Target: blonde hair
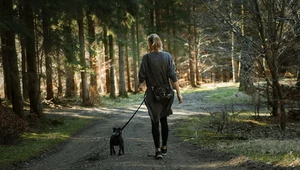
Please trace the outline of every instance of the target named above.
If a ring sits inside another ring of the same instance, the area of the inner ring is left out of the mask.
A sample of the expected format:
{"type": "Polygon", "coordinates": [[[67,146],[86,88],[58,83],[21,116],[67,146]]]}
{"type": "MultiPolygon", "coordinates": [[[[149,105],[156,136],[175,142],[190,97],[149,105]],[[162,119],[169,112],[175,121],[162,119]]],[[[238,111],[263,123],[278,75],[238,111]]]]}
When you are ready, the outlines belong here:
{"type": "Polygon", "coordinates": [[[150,51],[158,52],[164,49],[162,47],[162,42],[160,38],[157,34],[152,34],[147,37],[148,40],[148,44],[150,48],[150,51]]]}

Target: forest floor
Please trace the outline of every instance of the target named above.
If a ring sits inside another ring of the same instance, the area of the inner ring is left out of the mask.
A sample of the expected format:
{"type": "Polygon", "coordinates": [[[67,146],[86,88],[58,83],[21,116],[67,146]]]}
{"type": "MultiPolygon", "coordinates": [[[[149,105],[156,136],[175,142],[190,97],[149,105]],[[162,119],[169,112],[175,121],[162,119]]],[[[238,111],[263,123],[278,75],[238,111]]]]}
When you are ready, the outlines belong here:
{"type": "Polygon", "coordinates": [[[113,127],[121,127],[126,123],[138,107],[140,103],[126,107],[117,109],[113,108],[62,108],[58,110],[52,110],[47,114],[60,114],[72,116],[80,116],[93,117],[93,123],[88,127],[72,137],[67,141],[46,152],[35,159],[11,167],[11,169],[46,170],[69,170],[74,169],[79,170],[83,169],[94,170],[98,169],[105,170],[119,170],[123,169],[128,170],[178,170],[182,169],[191,170],[201,169],[210,170],[234,170],[253,169],[257,170],[274,169],[285,169],[280,167],[274,167],[271,165],[251,160],[246,157],[221,152],[216,150],[194,145],[183,141],[175,135],[175,128],[182,120],[192,115],[203,114],[204,110],[199,110],[199,104],[204,96],[202,95],[193,95],[193,93],[184,94],[184,103],[179,105],[177,100],[174,101],[173,108],[174,114],[169,117],[169,129],[168,154],[160,160],[156,160],[148,155],[154,155],[154,145],[151,133],[151,123],[145,105],[143,105],[132,120],[123,131],[123,136],[125,144],[125,154],[120,156],[114,155],[110,156],[109,142],[113,127]]]}

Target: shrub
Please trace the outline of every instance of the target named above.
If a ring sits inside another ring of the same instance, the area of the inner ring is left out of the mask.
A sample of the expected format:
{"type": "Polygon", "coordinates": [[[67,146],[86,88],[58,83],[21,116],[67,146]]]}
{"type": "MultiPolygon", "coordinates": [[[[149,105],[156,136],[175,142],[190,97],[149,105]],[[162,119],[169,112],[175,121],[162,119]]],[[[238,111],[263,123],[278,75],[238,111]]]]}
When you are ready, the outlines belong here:
{"type": "Polygon", "coordinates": [[[13,144],[22,134],[22,133],[26,131],[28,127],[27,121],[24,121],[26,120],[20,118],[18,115],[14,114],[11,108],[8,108],[4,106],[0,103],[0,144],[8,145],[9,144],[13,144]]]}

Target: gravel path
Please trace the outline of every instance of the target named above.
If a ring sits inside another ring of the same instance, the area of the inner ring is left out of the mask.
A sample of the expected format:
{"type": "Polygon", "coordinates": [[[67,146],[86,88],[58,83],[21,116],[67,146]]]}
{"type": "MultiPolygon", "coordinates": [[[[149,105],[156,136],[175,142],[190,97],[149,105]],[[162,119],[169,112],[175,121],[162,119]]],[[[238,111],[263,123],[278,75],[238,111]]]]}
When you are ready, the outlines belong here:
{"type": "Polygon", "coordinates": [[[86,170],[156,170],[197,170],[201,169],[210,170],[231,170],[236,169],[240,170],[247,169],[272,169],[266,165],[256,163],[244,157],[238,157],[192,145],[182,141],[174,135],[174,129],[179,121],[190,115],[201,114],[199,111],[202,95],[184,94],[184,104],[178,105],[176,99],[173,106],[174,114],[169,117],[170,132],[168,146],[168,155],[164,156],[162,160],[156,160],[152,157],[147,156],[154,153],[154,145],[151,133],[151,124],[150,119],[147,113],[145,105],[143,105],[137,114],[123,131],[123,136],[125,144],[125,155],[119,156],[111,156],[109,149],[109,140],[113,127],[120,127],[124,125],[132,115],[140,103],[123,109],[112,109],[106,108],[73,110],[61,110],[60,113],[64,114],[64,111],[70,113],[89,116],[93,116],[96,120],[92,125],[73,137],[69,140],[37,158],[19,166],[14,169],[35,170],[86,170]]]}

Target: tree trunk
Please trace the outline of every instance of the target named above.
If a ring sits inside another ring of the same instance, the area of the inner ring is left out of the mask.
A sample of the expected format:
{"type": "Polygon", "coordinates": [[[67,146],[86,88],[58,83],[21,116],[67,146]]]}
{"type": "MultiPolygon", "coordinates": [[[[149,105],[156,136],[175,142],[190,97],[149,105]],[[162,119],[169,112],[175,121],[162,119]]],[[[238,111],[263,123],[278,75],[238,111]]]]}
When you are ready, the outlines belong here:
{"type": "Polygon", "coordinates": [[[28,89],[29,87],[28,88],[27,69],[27,64],[26,60],[27,62],[26,51],[26,45],[25,40],[23,36],[24,35],[20,35],[21,54],[22,62],[22,86],[23,96],[23,100],[25,101],[29,99],[28,89]]]}
{"type": "Polygon", "coordinates": [[[98,93],[98,85],[97,81],[98,69],[97,63],[96,54],[95,50],[92,48],[94,48],[96,44],[95,43],[95,23],[92,17],[92,15],[89,11],[91,10],[88,10],[87,14],[88,32],[89,53],[89,57],[91,69],[90,82],[90,90],[91,96],[96,96],[98,93]]]}
{"type": "Polygon", "coordinates": [[[53,99],[54,95],[53,90],[52,75],[53,77],[52,64],[52,57],[50,56],[51,46],[50,38],[49,33],[50,26],[49,23],[49,17],[47,2],[48,4],[47,0],[45,0],[45,3],[47,4],[44,4],[42,12],[43,26],[43,44],[45,60],[46,70],[46,90],[47,94],[46,99],[48,100],[53,99]]]}
{"type": "MultiPolygon", "coordinates": [[[[136,30],[135,28],[136,32],[135,30],[136,37],[135,35],[136,39],[136,44],[135,42],[136,46],[136,53],[135,53],[137,57],[137,68],[140,66],[141,62],[140,50],[139,43],[140,45],[139,32],[139,24],[138,20],[139,22],[139,18],[137,15],[135,25],[136,30]]],[[[135,85],[138,86],[138,84],[135,85]]]]}
{"type": "Polygon", "coordinates": [[[64,54],[66,58],[65,66],[66,78],[66,86],[65,97],[70,98],[72,98],[76,96],[76,90],[75,77],[74,79],[75,74],[74,69],[74,65],[73,65],[76,61],[75,55],[74,52],[74,41],[72,37],[72,35],[71,22],[68,20],[64,22],[64,24],[63,29],[65,38],[64,45],[64,54]]]}
{"type": "MultiPolygon", "coordinates": [[[[21,53],[22,63],[21,61],[22,69],[22,83],[23,99],[24,101],[28,100],[29,96],[28,91],[27,71],[27,65],[26,48],[26,44],[24,35],[20,34],[19,35],[20,39],[21,53]]],[[[22,21],[24,21],[25,14],[24,13],[23,4],[23,0],[18,0],[18,6],[19,14],[19,19],[22,21]]]]}
{"type": "MultiPolygon", "coordinates": [[[[250,94],[250,95],[255,93],[254,91],[254,87],[253,82],[251,79],[253,71],[251,69],[254,63],[253,63],[249,57],[248,58],[243,50],[248,48],[249,52],[250,50],[250,48],[246,47],[246,43],[244,43],[241,50],[240,65],[241,65],[240,70],[239,83],[240,81],[239,87],[239,91],[242,91],[246,93],[246,94],[250,94]]],[[[242,37],[244,37],[245,33],[245,29],[244,16],[245,18],[244,9],[243,0],[241,2],[241,16],[242,20],[241,23],[241,27],[242,37]]],[[[242,44],[243,40],[242,39],[240,44],[242,44]]]]}
{"type": "Polygon", "coordinates": [[[126,97],[128,96],[126,90],[125,76],[124,59],[124,42],[122,41],[125,41],[125,35],[122,34],[124,33],[119,33],[121,34],[119,40],[118,39],[119,56],[119,83],[120,81],[119,90],[119,96],[122,97],[126,97]]]}
{"type": "Polygon", "coordinates": [[[132,24],[131,29],[131,41],[132,45],[131,43],[133,62],[132,68],[133,67],[134,83],[134,92],[137,93],[138,93],[139,89],[138,91],[138,83],[139,85],[138,78],[138,71],[137,67],[138,69],[137,61],[136,48],[135,29],[134,24],[132,24]]]}
{"type": "MultiPolygon", "coordinates": [[[[2,57],[3,61],[7,61],[2,63],[4,64],[2,65],[7,64],[7,69],[4,70],[5,74],[5,75],[9,77],[9,81],[10,86],[9,91],[7,91],[10,95],[14,113],[22,117],[24,116],[23,107],[23,103],[21,91],[19,74],[18,65],[15,42],[15,33],[11,30],[13,29],[8,28],[8,29],[4,31],[4,35],[1,37],[2,53],[2,57]]],[[[13,10],[13,0],[6,0],[2,2],[1,3],[1,10],[4,14],[3,16],[8,17],[6,18],[10,21],[14,21],[13,14],[12,16],[13,10]]]]}
{"type": "Polygon", "coordinates": [[[129,41],[126,41],[125,48],[125,52],[126,68],[127,82],[127,86],[128,92],[133,92],[131,82],[131,75],[130,64],[128,50],[128,44],[127,42],[129,41]]]}
{"type": "Polygon", "coordinates": [[[26,38],[26,47],[27,65],[28,73],[27,71],[28,78],[28,82],[29,86],[28,86],[31,112],[32,112],[38,115],[39,117],[43,115],[43,111],[41,106],[40,91],[38,75],[37,68],[37,62],[35,46],[34,22],[34,18],[32,6],[32,0],[25,0],[24,3],[24,12],[25,16],[24,17],[25,21],[25,25],[27,29],[29,34],[26,38]]]}
{"type": "Polygon", "coordinates": [[[280,42],[282,34],[281,36],[283,26],[283,21],[277,22],[275,18],[275,12],[279,12],[283,18],[284,16],[285,1],[283,1],[281,11],[276,11],[274,6],[275,2],[273,1],[267,1],[266,7],[268,7],[267,28],[269,29],[265,31],[264,24],[259,7],[257,0],[254,1],[254,2],[258,28],[263,47],[264,47],[265,57],[268,66],[270,70],[272,81],[273,100],[272,111],[273,116],[278,115],[278,108],[280,108],[280,128],[284,134],[286,127],[286,117],[282,91],[279,81],[278,62],[278,58],[280,53],[279,50],[279,44],[276,42],[280,42]]]}
{"type": "Polygon", "coordinates": [[[61,62],[60,56],[61,57],[59,53],[60,53],[59,49],[57,49],[57,53],[56,58],[57,64],[56,62],[57,66],[57,89],[58,87],[57,91],[57,95],[60,96],[62,96],[63,92],[62,79],[62,73],[61,66],[62,65],[61,62]]]}
{"type": "Polygon", "coordinates": [[[113,42],[113,36],[110,34],[108,37],[109,52],[110,64],[110,97],[112,98],[116,98],[115,89],[116,91],[115,86],[115,82],[114,65],[114,51],[113,47],[114,49],[113,42]]]}
{"type": "Polygon", "coordinates": [[[84,33],[83,18],[83,14],[81,10],[79,10],[77,24],[78,22],[79,37],[80,51],[80,55],[81,73],[81,91],[83,102],[83,104],[89,104],[90,102],[89,96],[89,92],[87,82],[86,71],[86,67],[85,50],[84,33]]]}
{"type": "MultiPolygon", "coordinates": [[[[231,34],[231,38],[232,48],[231,54],[232,68],[232,82],[237,82],[238,78],[238,64],[235,58],[235,40],[234,29],[231,34]]],[[[230,0],[231,10],[230,15],[231,19],[233,15],[233,4],[232,0],[230,0]]],[[[233,20],[232,22],[234,22],[233,20]]]]}
{"type": "Polygon", "coordinates": [[[192,53],[193,47],[192,32],[191,24],[189,24],[188,27],[189,36],[188,37],[188,46],[189,54],[188,52],[189,56],[189,65],[190,83],[192,87],[196,87],[195,78],[194,64],[195,62],[194,55],[192,53]]]}
{"type": "Polygon", "coordinates": [[[66,77],[66,86],[67,84],[66,88],[65,97],[68,98],[72,98],[76,96],[76,85],[75,80],[74,76],[75,78],[74,66],[72,65],[67,64],[65,65],[66,77]]]}
{"type": "Polygon", "coordinates": [[[9,62],[8,59],[10,58],[4,56],[6,56],[7,55],[5,51],[5,38],[6,40],[5,34],[1,36],[1,40],[2,44],[1,42],[2,52],[2,60],[4,76],[4,89],[5,97],[8,101],[12,102],[11,90],[12,86],[11,84],[11,80],[12,76],[11,78],[9,74],[10,72],[9,62]]]}
{"type": "Polygon", "coordinates": [[[106,83],[106,89],[107,93],[110,93],[110,62],[111,62],[109,58],[109,49],[107,32],[107,27],[105,26],[103,26],[103,41],[104,47],[105,63],[105,67],[106,83]]]}
{"type": "MultiPolygon", "coordinates": [[[[193,41],[194,39],[193,47],[195,63],[195,67],[196,73],[195,72],[196,85],[200,84],[201,78],[199,68],[200,70],[199,65],[199,61],[198,56],[199,58],[198,54],[199,56],[198,50],[199,52],[197,45],[198,44],[197,37],[198,36],[197,32],[197,28],[196,23],[197,25],[196,16],[194,15],[196,12],[195,5],[193,5],[192,9],[193,9],[192,19],[193,23],[193,41]]],[[[193,0],[193,4],[194,2],[194,0],[193,0]]]]}

